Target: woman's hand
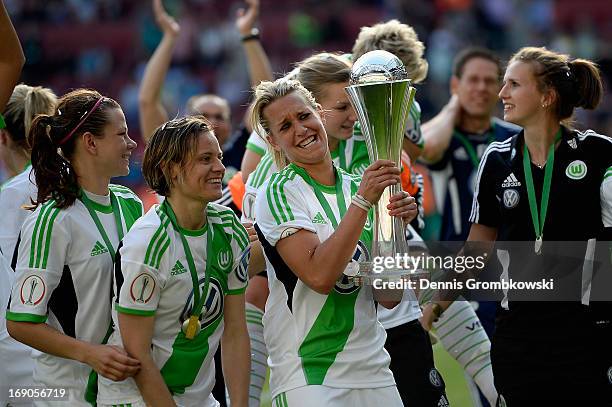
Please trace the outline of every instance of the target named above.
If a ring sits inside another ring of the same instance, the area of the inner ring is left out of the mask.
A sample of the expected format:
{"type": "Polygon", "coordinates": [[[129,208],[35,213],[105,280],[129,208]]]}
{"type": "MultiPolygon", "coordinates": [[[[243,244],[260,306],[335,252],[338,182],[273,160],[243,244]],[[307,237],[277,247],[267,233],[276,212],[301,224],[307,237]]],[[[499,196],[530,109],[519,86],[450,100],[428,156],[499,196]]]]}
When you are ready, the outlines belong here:
{"type": "Polygon", "coordinates": [[[236,26],[241,36],[245,36],[249,35],[254,27],[254,25],[259,13],[259,0],[246,0],[247,6],[248,4],[248,9],[241,8],[237,10],[236,26]]]}
{"type": "Polygon", "coordinates": [[[99,374],[109,379],[116,381],[121,381],[136,374],[140,368],[140,361],[129,356],[125,350],[120,347],[112,345],[93,345],[91,349],[86,353],[84,362],[93,368],[99,374]]]}
{"type": "Polygon", "coordinates": [[[180,26],[175,19],[168,14],[164,8],[161,0],[153,0],[153,9],[156,22],[159,28],[160,28],[164,35],[169,35],[173,37],[177,37],[180,31],[180,26]]]}
{"type": "Polygon", "coordinates": [[[253,225],[253,223],[249,222],[242,223],[248,234],[249,240],[251,243],[259,240],[258,239],[257,233],[253,225]]]}
{"type": "Polygon", "coordinates": [[[400,174],[400,170],[393,161],[387,160],[377,160],[365,169],[359,188],[358,194],[365,198],[369,203],[373,204],[377,203],[386,187],[401,183],[400,174]]]}
{"type": "Polygon", "coordinates": [[[391,196],[389,202],[387,206],[390,215],[396,217],[401,217],[406,224],[411,222],[418,214],[418,210],[415,198],[405,191],[402,191],[398,193],[391,196]]]}

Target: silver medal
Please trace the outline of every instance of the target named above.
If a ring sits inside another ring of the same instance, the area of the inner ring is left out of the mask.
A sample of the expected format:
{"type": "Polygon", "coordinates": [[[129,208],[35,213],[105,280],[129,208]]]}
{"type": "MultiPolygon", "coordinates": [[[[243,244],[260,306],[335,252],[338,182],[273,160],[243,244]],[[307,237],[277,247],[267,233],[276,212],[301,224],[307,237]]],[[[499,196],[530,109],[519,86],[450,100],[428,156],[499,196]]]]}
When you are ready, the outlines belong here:
{"type": "Polygon", "coordinates": [[[543,241],[542,243],[542,236],[540,236],[536,238],[534,246],[535,252],[538,255],[542,254],[541,253],[543,241]]]}

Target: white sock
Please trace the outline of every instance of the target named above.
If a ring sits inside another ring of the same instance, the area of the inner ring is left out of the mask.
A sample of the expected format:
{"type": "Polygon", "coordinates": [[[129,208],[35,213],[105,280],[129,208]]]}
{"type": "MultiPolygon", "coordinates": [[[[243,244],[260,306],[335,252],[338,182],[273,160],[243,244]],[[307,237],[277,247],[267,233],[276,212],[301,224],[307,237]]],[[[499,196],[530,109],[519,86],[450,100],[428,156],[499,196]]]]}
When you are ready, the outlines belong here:
{"type": "Polygon", "coordinates": [[[497,392],[494,385],[490,354],[491,344],[474,310],[468,301],[455,301],[433,325],[439,340],[448,353],[462,366],[466,373],[470,375],[491,405],[495,405],[497,397],[497,392]]]}
{"type": "Polygon", "coordinates": [[[249,334],[251,349],[251,368],[249,394],[249,407],[259,407],[261,394],[266,377],[267,363],[268,352],[264,342],[262,318],[264,312],[250,303],[246,303],[246,313],[247,329],[249,334]]]}

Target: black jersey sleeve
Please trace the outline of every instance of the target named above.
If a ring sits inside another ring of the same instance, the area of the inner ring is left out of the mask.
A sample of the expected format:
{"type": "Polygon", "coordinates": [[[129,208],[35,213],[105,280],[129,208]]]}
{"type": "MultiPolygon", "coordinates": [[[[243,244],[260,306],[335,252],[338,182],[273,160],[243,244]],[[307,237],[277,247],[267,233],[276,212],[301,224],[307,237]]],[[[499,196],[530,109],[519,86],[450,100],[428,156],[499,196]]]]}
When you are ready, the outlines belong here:
{"type": "Polygon", "coordinates": [[[499,225],[500,213],[499,198],[496,194],[495,184],[496,174],[500,171],[496,169],[496,163],[499,162],[499,157],[501,147],[501,143],[493,142],[485,151],[478,168],[471,213],[470,212],[469,222],[497,228],[499,225]]]}

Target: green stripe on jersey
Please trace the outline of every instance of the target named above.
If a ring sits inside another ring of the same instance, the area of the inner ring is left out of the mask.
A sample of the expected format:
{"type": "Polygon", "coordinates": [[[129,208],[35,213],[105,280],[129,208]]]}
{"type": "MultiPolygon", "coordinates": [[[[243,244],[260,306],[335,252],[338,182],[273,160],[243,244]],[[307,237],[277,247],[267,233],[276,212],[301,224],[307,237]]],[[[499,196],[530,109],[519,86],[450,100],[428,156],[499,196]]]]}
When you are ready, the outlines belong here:
{"type": "Polygon", "coordinates": [[[274,163],[272,155],[268,153],[266,153],[258,164],[255,170],[252,175],[248,178],[247,184],[255,188],[259,188],[265,181],[269,177],[271,168],[274,163]]]}
{"type": "Polygon", "coordinates": [[[298,174],[289,167],[287,168],[278,173],[273,174],[266,189],[266,194],[269,207],[272,214],[278,225],[279,224],[295,219],[295,218],[287,201],[284,189],[285,184],[289,181],[293,180],[298,174]]]}
{"type": "Polygon", "coordinates": [[[355,305],[360,289],[348,294],[341,294],[333,289],[328,296],[317,318],[299,348],[298,353],[301,358],[303,371],[308,385],[322,385],[328,370],[334,362],[337,356],[343,349],[354,326],[355,305]]]}
{"type": "Polygon", "coordinates": [[[251,142],[247,142],[246,149],[249,150],[250,150],[262,156],[266,153],[266,151],[260,147],[251,142]]]}
{"type": "Polygon", "coordinates": [[[115,193],[120,207],[127,231],[129,231],[136,220],[142,216],[143,212],[143,208],[142,204],[134,192],[128,188],[120,185],[110,184],[109,189],[115,193]]]}
{"type": "Polygon", "coordinates": [[[43,204],[37,217],[31,241],[30,255],[29,268],[45,268],[47,263],[47,259],[49,251],[49,247],[51,242],[51,237],[54,221],[59,213],[60,209],[55,207],[55,201],[49,201],[43,204]]]}
{"type": "Polygon", "coordinates": [[[47,315],[39,315],[27,313],[17,313],[9,311],[6,311],[6,319],[11,321],[20,322],[43,323],[47,321],[47,315]]]}
{"type": "Polygon", "coordinates": [[[158,258],[159,260],[171,242],[167,232],[167,228],[170,222],[170,220],[158,207],[156,211],[160,219],[161,223],[155,232],[147,248],[145,255],[144,264],[148,265],[154,268],[158,268],[158,258]]]}

